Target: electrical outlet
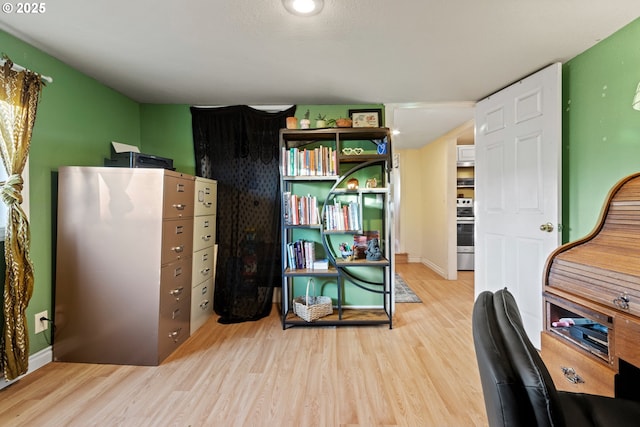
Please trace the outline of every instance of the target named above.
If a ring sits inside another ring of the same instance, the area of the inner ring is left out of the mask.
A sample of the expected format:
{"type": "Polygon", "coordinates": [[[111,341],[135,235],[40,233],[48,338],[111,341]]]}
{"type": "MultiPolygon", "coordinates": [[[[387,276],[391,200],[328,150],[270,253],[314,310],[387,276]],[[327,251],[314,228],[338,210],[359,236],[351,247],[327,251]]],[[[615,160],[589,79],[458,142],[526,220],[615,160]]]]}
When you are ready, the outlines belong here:
{"type": "Polygon", "coordinates": [[[37,334],[44,331],[48,329],[49,324],[49,320],[39,320],[44,317],[48,319],[48,310],[47,312],[46,310],[39,313],[35,314],[35,323],[34,321],[35,329],[35,334],[37,334]]]}

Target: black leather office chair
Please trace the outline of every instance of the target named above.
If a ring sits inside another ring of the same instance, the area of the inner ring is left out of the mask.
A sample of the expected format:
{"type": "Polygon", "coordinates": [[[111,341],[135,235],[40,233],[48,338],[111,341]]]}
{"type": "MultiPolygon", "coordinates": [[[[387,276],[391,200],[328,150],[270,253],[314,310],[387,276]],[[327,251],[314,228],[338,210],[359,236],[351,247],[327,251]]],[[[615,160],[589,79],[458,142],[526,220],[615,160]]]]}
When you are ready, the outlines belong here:
{"type": "Polygon", "coordinates": [[[472,316],[473,336],[489,424],[491,427],[504,426],[534,426],[538,427],[553,426],[581,427],[585,426],[640,426],[640,402],[579,393],[557,391],[550,376],[539,354],[526,335],[515,299],[506,288],[494,293],[487,291],[481,293],[475,302],[472,316]]]}

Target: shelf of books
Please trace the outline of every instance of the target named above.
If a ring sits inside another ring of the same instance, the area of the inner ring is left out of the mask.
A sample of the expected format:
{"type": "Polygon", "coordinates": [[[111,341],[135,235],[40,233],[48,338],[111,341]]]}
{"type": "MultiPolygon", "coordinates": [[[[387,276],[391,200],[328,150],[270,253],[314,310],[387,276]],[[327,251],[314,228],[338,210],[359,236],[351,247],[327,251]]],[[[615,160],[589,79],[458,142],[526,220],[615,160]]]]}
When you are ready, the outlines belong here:
{"type": "Polygon", "coordinates": [[[281,159],[282,221],[282,300],[281,304],[283,328],[294,326],[349,325],[392,325],[393,300],[392,203],[390,136],[388,128],[335,128],[314,130],[280,130],[281,159]],[[310,301],[306,295],[331,297],[333,312],[311,320],[300,318],[295,308],[310,301]],[[310,291],[308,285],[311,281],[315,284],[310,291]]]}

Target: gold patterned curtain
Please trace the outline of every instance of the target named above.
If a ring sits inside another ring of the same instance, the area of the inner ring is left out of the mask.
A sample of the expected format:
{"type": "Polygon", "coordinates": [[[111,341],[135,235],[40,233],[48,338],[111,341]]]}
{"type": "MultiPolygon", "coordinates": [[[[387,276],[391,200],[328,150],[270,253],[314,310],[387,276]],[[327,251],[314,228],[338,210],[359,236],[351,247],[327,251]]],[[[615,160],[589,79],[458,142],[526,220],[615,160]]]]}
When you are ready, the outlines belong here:
{"type": "Polygon", "coordinates": [[[0,154],[8,179],[0,185],[0,195],[7,206],[7,218],[5,244],[5,256],[6,268],[3,311],[4,321],[0,343],[0,366],[6,380],[11,380],[27,372],[28,368],[29,348],[26,309],[32,295],[34,282],[33,267],[29,256],[30,240],[29,223],[21,206],[23,182],[22,174],[28,155],[37,106],[43,84],[39,75],[27,70],[19,72],[12,70],[12,62],[4,56],[6,62],[0,71],[0,154]]]}

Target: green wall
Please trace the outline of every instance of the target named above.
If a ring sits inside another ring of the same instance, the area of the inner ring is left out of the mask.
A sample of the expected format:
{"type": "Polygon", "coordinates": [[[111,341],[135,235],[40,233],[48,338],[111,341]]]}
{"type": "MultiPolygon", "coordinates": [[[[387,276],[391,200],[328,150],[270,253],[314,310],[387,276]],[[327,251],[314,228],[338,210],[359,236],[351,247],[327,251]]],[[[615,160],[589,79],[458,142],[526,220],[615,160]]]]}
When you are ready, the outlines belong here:
{"type": "Polygon", "coordinates": [[[175,168],[180,172],[195,175],[195,158],[192,134],[192,126],[190,109],[189,105],[163,105],[141,104],[141,151],[160,156],[173,159],[175,168]]]}
{"type": "Polygon", "coordinates": [[[138,145],[140,138],[140,107],[137,103],[6,33],[0,30],[0,50],[8,55],[14,62],[52,77],[54,81],[43,89],[31,145],[29,182],[30,188],[31,255],[35,271],[35,281],[34,292],[27,311],[30,334],[30,354],[49,346],[43,335],[33,335],[33,315],[46,309],[52,315],[53,271],[53,256],[55,252],[53,234],[55,228],[53,222],[55,193],[52,188],[56,181],[55,173],[60,165],[82,165],[101,166],[104,158],[109,156],[109,145],[111,140],[138,145]]]}
{"type": "Polygon", "coordinates": [[[631,105],[640,77],[640,19],[637,19],[608,38],[563,65],[563,241],[575,240],[589,233],[595,225],[609,189],[620,179],[627,175],[640,170],[640,111],[633,110],[631,105]]]}

